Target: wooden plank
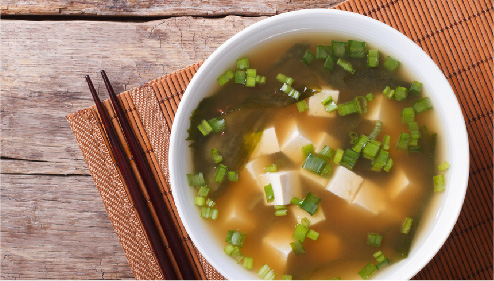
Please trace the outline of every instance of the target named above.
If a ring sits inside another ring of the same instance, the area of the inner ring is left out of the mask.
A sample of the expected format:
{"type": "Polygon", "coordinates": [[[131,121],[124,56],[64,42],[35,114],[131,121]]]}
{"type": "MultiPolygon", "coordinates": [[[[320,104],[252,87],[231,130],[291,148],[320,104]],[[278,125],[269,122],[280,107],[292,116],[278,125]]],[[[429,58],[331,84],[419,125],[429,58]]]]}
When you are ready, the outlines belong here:
{"type": "Polygon", "coordinates": [[[22,1],[21,5],[18,0],[4,0],[0,6],[2,15],[73,15],[96,16],[161,16],[165,17],[170,16],[212,16],[235,15],[253,16],[266,15],[273,15],[294,10],[310,8],[327,8],[342,1],[334,0],[299,0],[291,1],[277,0],[259,1],[253,0],[233,1],[217,0],[209,1],[193,0],[179,1],[175,0],[157,1],[137,1],[133,0],[115,1],[86,1],[64,0],[34,0],[22,1]]]}
{"type": "Polygon", "coordinates": [[[134,278],[129,266],[116,235],[113,230],[102,202],[90,176],[52,176],[8,175],[2,174],[1,237],[2,260],[0,274],[0,279],[116,279],[125,279],[134,278]]]}

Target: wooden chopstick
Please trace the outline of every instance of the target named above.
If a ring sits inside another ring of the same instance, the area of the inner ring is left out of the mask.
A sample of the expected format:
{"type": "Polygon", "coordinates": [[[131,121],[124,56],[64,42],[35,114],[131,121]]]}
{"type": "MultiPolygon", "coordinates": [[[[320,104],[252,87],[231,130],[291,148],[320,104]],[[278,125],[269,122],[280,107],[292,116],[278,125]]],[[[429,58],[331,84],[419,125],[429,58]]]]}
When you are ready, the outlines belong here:
{"type": "Polygon", "coordinates": [[[146,190],[149,195],[151,203],[155,211],[162,229],[178,267],[180,274],[184,280],[194,280],[201,279],[197,271],[186,254],[186,250],[180,237],[179,230],[176,226],[168,209],[161,193],[155,177],[151,172],[151,168],[148,162],[145,158],[143,151],[137,141],[120,103],[104,70],[102,70],[101,74],[104,81],[119,122],[132,155],[146,190]]]}
{"type": "Polygon", "coordinates": [[[177,275],[174,270],[170,257],[168,256],[166,248],[159,234],[157,227],[151,217],[151,213],[143,196],[139,188],[137,180],[118,140],[115,132],[111,126],[108,116],[97,94],[90,77],[86,74],[86,80],[92,95],[105,130],[106,131],[111,148],[116,160],[116,164],[119,168],[122,175],[127,186],[136,210],[143,225],[143,227],[150,242],[152,250],[154,251],[156,258],[165,279],[169,280],[173,280],[177,279],[177,275]]]}

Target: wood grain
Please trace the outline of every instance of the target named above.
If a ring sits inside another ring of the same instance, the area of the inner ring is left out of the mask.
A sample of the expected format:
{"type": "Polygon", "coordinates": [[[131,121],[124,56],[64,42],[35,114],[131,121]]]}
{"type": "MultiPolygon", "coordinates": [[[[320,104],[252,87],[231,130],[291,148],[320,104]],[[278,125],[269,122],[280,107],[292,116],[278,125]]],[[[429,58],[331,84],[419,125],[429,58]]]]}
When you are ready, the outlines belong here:
{"type": "Polygon", "coordinates": [[[207,58],[217,47],[234,34],[265,17],[248,17],[230,16],[222,18],[203,18],[181,17],[143,23],[73,21],[28,21],[2,20],[1,47],[1,123],[2,133],[0,138],[1,150],[1,268],[0,279],[37,279],[41,278],[74,279],[132,278],[133,276],[86,165],[65,116],[93,104],[84,79],[84,74],[90,74],[102,96],[106,97],[103,83],[98,75],[99,70],[105,69],[118,93],[207,58]]]}
{"type": "Polygon", "coordinates": [[[149,0],[143,1],[130,0],[112,1],[99,1],[93,0],[85,1],[63,0],[33,0],[23,1],[20,3],[16,0],[4,0],[0,6],[2,15],[73,15],[96,16],[210,16],[238,15],[249,16],[272,15],[284,12],[301,9],[312,8],[327,8],[332,5],[342,1],[334,0],[296,0],[292,1],[280,0],[257,1],[253,0],[233,1],[218,0],[214,1],[189,0],[181,1],[174,0],[156,1],[149,0]]]}

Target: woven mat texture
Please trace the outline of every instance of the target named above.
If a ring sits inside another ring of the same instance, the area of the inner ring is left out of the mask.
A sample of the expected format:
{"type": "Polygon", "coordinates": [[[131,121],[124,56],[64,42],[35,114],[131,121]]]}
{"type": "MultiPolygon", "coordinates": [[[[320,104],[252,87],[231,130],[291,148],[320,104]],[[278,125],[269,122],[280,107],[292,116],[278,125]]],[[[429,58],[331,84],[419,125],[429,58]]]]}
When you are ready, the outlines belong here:
{"type": "MultiPolygon", "coordinates": [[[[493,28],[493,2],[486,0],[452,1],[440,0],[372,0],[364,1],[348,0],[334,8],[365,15],[386,23],[406,35],[423,49],[441,69],[451,85],[460,104],[468,132],[470,152],[470,166],[468,188],[463,208],[454,229],[441,249],[428,265],[416,275],[414,279],[493,279],[493,273],[493,28]]],[[[198,252],[184,229],[176,210],[170,190],[168,167],[168,144],[173,120],[184,91],[202,63],[197,63],[119,95],[131,124],[158,181],[165,201],[182,233],[184,244],[202,279],[224,279],[198,252]]],[[[97,112],[93,106],[71,114],[67,117],[101,197],[107,212],[134,274],[137,279],[159,279],[163,277],[136,211],[127,193],[127,189],[116,166],[97,112]]],[[[104,101],[122,142],[124,140],[110,102],[104,101]]]]}

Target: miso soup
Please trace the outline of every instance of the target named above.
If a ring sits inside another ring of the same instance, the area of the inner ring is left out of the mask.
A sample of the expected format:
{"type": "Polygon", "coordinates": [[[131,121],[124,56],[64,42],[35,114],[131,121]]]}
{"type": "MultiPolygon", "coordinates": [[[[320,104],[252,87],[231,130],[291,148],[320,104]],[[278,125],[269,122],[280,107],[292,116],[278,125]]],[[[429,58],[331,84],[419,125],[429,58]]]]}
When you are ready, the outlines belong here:
{"type": "Polygon", "coordinates": [[[195,201],[200,215],[208,222],[210,229],[225,246],[225,254],[236,260],[239,266],[258,274],[260,279],[330,279],[335,278],[350,279],[371,278],[380,270],[406,257],[427,204],[434,192],[442,189],[437,165],[436,140],[438,127],[432,106],[419,82],[408,74],[405,65],[356,38],[338,38],[323,34],[307,34],[282,38],[262,45],[241,57],[218,80],[218,88],[205,90],[211,94],[202,100],[190,119],[189,137],[193,166],[188,176],[189,184],[197,190],[195,201]]]}

